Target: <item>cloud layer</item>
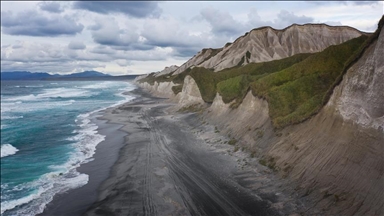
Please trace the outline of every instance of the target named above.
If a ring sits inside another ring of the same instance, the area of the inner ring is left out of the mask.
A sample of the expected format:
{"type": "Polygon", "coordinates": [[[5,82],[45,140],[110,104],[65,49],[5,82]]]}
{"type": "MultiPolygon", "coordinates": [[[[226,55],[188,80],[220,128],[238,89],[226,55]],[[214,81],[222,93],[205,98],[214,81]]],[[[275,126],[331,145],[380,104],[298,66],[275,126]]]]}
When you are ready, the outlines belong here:
{"type": "Polygon", "coordinates": [[[84,26],[78,23],[73,19],[67,15],[63,16],[59,15],[46,16],[36,11],[29,10],[31,11],[25,11],[21,13],[16,14],[10,11],[1,12],[1,19],[2,33],[12,35],[39,36],[46,36],[53,37],[63,35],[75,35],[82,32],[84,26]]]}
{"type": "Polygon", "coordinates": [[[78,1],[73,4],[73,9],[81,9],[103,14],[110,14],[119,13],[138,18],[153,16],[157,17],[161,14],[161,10],[158,6],[158,2],[140,1],[131,1],[127,2],[121,1],[112,2],[90,1],[78,1]]]}
{"type": "Polygon", "coordinates": [[[223,2],[219,4],[215,2],[207,2],[191,3],[187,9],[184,4],[175,2],[155,2],[145,1],[123,2],[101,2],[97,1],[59,2],[54,1],[23,4],[16,2],[8,2],[2,3],[1,20],[1,35],[2,39],[1,60],[1,71],[26,70],[68,73],[78,71],[91,69],[106,72],[117,72],[122,75],[128,71],[136,73],[145,73],[161,70],[165,65],[181,64],[194,55],[203,48],[218,48],[251,30],[263,26],[270,26],[281,29],[295,23],[299,24],[324,22],[333,25],[340,25],[347,24],[375,31],[376,23],[382,14],[382,3],[372,2],[305,2],[295,3],[241,2],[234,4],[223,2]]]}

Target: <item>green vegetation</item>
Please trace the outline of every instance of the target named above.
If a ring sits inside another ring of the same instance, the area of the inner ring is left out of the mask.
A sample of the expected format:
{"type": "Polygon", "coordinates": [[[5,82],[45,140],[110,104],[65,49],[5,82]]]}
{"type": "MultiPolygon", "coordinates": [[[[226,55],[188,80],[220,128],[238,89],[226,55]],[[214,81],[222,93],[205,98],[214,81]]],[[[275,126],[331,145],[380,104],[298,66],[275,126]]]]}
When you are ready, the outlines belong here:
{"type": "MultiPolygon", "coordinates": [[[[184,77],[190,75],[196,82],[199,88],[203,100],[208,103],[212,102],[218,92],[221,95],[225,104],[234,101],[231,106],[233,108],[237,107],[242,101],[246,94],[251,90],[253,95],[267,100],[269,105],[269,114],[276,129],[280,128],[293,124],[301,122],[316,114],[328,100],[333,91],[334,87],[340,83],[344,74],[351,65],[358,60],[366,48],[378,37],[380,28],[374,34],[369,37],[365,35],[348,41],[342,44],[331,46],[321,52],[313,54],[300,54],[283,59],[260,63],[251,63],[244,66],[237,66],[217,72],[204,68],[199,67],[189,68],[182,73],[174,76],[165,75],[157,77],[152,74],[139,81],[153,84],[155,80],[159,82],[172,81],[178,85],[171,88],[175,94],[179,93],[182,89],[184,77]]],[[[242,58],[241,64],[252,56],[248,51],[242,58]]],[[[263,134],[256,134],[261,138],[263,134]]],[[[384,21],[380,21],[381,25],[384,21]]]]}
{"type": "Polygon", "coordinates": [[[234,145],[238,142],[237,141],[236,139],[232,139],[228,141],[228,144],[230,145],[234,145]]]}
{"type": "Polygon", "coordinates": [[[253,158],[256,156],[256,152],[255,151],[251,151],[250,157],[253,158]]]}
{"type": "Polygon", "coordinates": [[[260,159],[259,162],[261,165],[266,166],[267,166],[267,162],[263,159],[260,159]]]}
{"type": "Polygon", "coordinates": [[[285,126],[303,121],[318,111],[324,105],[323,100],[328,90],[333,87],[333,83],[342,72],[348,59],[357,51],[367,38],[367,36],[361,36],[361,37],[353,39],[339,45],[329,47],[321,52],[311,56],[299,63],[292,66],[259,79],[251,84],[252,93],[267,100],[269,104],[269,113],[275,127],[280,128],[285,126]]]}
{"type": "Polygon", "coordinates": [[[175,95],[182,91],[183,85],[175,85],[177,86],[172,86],[172,91],[173,91],[175,95]]]}
{"type": "Polygon", "coordinates": [[[274,158],[269,158],[269,160],[267,161],[264,159],[260,159],[259,162],[261,165],[266,166],[270,169],[274,171],[277,171],[276,164],[274,160],[274,158]]]}
{"type": "Polygon", "coordinates": [[[211,50],[211,52],[201,63],[205,62],[206,61],[217,54],[223,49],[221,48],[217,49],[203,49],[202,52],[208,52],[206,51],[211,50]]]}
{"type": "MultiPolygon", "coordinates": [[[[202,111],[202,107],[198,104],[193,104],[191,105],[186,107],[182,107],[182,108],[177,111],[179,112],[200,112],[202,111]]],[[[205,124],[205,121],[202,123],[205,124]]]]}
{"type": "Polygon", "coordinates": [[[217,92],[221,95],[224,102],[228,103],[235,99],[240,95],[245,95],[249,85],[249,83],[247,75],[242,75],[222,81],[217,84],[217,92]]]}
{"type": "Polygon", "coordinates": [[[235,146],[233,152],[237,152],[239,150],[239,146],[235,146]]]}

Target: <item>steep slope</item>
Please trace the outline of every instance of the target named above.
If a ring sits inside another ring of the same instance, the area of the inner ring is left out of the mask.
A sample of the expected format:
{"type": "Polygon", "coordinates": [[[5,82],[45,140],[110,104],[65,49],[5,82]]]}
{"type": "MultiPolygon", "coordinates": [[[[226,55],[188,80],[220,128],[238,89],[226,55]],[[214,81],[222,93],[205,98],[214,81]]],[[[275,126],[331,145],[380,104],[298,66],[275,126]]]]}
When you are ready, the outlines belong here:
{"type": "Polygon", "coordinates": [[[157,73],[156,74],[155,76],[157,77],[163,75],[169,74],[177,70],[179,67],[175,65],[171,65],[173,66],[166,67],[161,71],[157,73]]]}
{"type": "MultiPolygon", "coordinates": [[[[191,105],[188,94],[194,97],[192,102],[199,104],[206,102],[212,102],[203,114],[204,119],[213,124],[222,132],[237,140],[237,146],[246,148],[254,155],[260,157],[260,163],[273,169],[294,186],[304,200],[310,200],[315,205],[305,213],[311,215],[384,215],[384,121],[384,35],[383,30],[384,18],[382,18],[377,31],[367,39],[360,37],[337,46],[332,46],[320,53],[311,55],[298,61],[290,61],[281,68],[281,60],[262,63],[268,68],[277,64],[276,71],[259,70],[264,66],[248,64],[247,66],[228,69],[215,73],[206,68],[199,67],[183,73],[185,77],[181,92],[175,98],[180,99],[180,95],[184,95],[182,104],[191,105]],[[292,101],[300,105],[305,104],[295,99],[300,98],[311,98],[319,86],[305,84],[304,80],[309,78],[315,82],[330,78],[327,82],[327,91],[322,91],[320,109],[304,121],[286,125],[283,129],[276,129],[272,123],[271,112],[276,104],[291,109],[292,101]],[[274,93],[280,89],[282,93],[273,104],[269,102],[265,89],[269,89],[274,93]],[[235,106],[237,102],[231,94],[235,88],[243,99],[235,106]],[[244,80],[250,82],[261,81],[250,92],[244,80]],[[285,88],[286,83],[288,87],[297,84],[298,88],[285,88]],[[244,69],[250,67],[249,74],[243,73],[244,69]],[[203,99],[209,94],[209,100],[203,99]],[[217,83],[218,91],[214,90],[217,83]],[[244,89],[246,94],[241,96],[244,89]],[[293,97],[288,97],[285,92],[293,97]]],[[[283,37],[285,32],[273,31],[271,42],[261,53],[268,53],[262,56],[267,58],[281,56],[301,50],[307,49],[306,41],[300,41],[303,36],[302,32],[293,29],[301,27],[319,28],[330,41],[328,46],[334,43],[341,43],[344,37],[362,33],[347,27],[337,27],[340,37],[325,25],[306,25],[302,26],[293,25],[291,35],[283,37]],[[289,48],[277,49],[269,53],[266,48],[274,43],[278,47],[279,42],[289,48]],[[276,35],[278,43],[273,42],[276,35]]],[[[202,65],[214,60],[223,52],[249,36],[252,32],[229,45],[216,55],[205,61],[202,65]]],[[[243,51],[244,60],[241,64],[247,64],[252,55],[247,54],[247,46],[232,50],[243,51]]],[[[225,67],[232,64],[236,65],[237,52],[232,53],[228,52],[228,59],[234,62],[227,62],[225,67]]],[[[227,57],[222,55],[219,63],[211,68],[221,65],[227,57]]],[[[267,35],[271,28],[261,28],[267,35]]],[[[322,49],[322,43],[318,41],[317,49],[322,49]]],[[[266,35],[259,35],[260,42],[266,35]]],[[[312,35],[308,29],[304,35],[312,35]]],[[[316,36],[313,41],[320,38],[316,36]]]]}
{"type": "Polygon", "coordinates": [[[175,71],[174,71],[173,75],[175,75],[183,72],[189,68],[199,65],[203,63],[208,60],[214,56],[222,50],[222,48],[217,49],[207,48],[208,49],[204,49],[199,52],[194,56],[182,65],[175,71]]]}
{"type": "Polygon", "coordinates": [[[253,30],[238,39],[233,43],[225,48],[215,56],[204,62],[198,65],[202,67],[214,69],[214,71],[219,71],[223,69],[233,67],[239,65],[245,65],[251,62],[263,62],[285,58],[300,53],[310,53],[319,52],[332,45],[336,45],[365,34],[353,28],[344,26],[334,27],[323,24],[310,24],[300,25],[294,24],[282,30],[277,30],[270,27],[264,27],[253,30]]]}
{"type": "Polygon", "coordinates": [[[212,69],[218,71],[236,66],[245,65],[252,62],[256,63],[281,59],[301,53],[312,53],[319,52],[332,45],[336,45],[360,36],[366,34],[348,26],[329,26],[325,24],[311,24],[299,25],[295,24],[279,31],[270,27],[264,27],[255,29],[238,38],[232,43],[227,43],[223,48],[217,49],[204,49],[198,53],[173,72],[173,76],[179,74],[190,68],[197,66],[212,69]]]}
{"type": "Polygon", "coordinates": [[[368,47],[361,58],[348,70],[339,86],[335,88],[330,100],[320,113],[309,121],[293,127],[288,128],[282,133],[290,134],[277,142],[267,154],[281,170],[286,170],[288,175],[299,182],[301,190],[318,201],[317,207],[328,209],[328,213],[340,215],[384,215],[384,135],[383,131],[384,125],[384,95],[383,91],[384,69],[384,34],[382,30],[379,38],[368,47]]]}
{"type": "Polygon", "coordinates": [[[329,101],[317,115],[300,124],[289,126],[281,130],[275,130],[267,113],[270,111],[267,103],[263,100],[255,97],[248,93],[238,108],[231,110],[230,105],[223,102],[221,96],[217,94],[212,105],[204,115],[206,120],[216,125],[219,130],[238,140],[238,145],[248,149],[251,153],[261,157],[260,162],[277,171],[283,177],[289,179],[303,199],[310,199],[314,204],[313,208],[308,210],[307,214],[332,215],[384,215],[384,131],[384,94],[383,90],[384,70],[384,44],[383,21],[378,29],[379,37],[373,40],[358,59],[346,72],[341,82],[334,90],[329,101]]]}

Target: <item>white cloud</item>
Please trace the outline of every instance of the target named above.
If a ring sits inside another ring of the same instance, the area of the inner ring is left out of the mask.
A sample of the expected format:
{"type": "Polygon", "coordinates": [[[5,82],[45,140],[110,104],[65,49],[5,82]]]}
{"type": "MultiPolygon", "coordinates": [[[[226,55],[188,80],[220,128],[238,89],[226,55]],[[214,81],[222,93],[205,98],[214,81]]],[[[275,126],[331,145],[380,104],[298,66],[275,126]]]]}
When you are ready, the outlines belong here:
{"type": "Polygon", "coordinates": [[[309,2],[176,2],[111,3],[35,2],[2,2],[1,57],[1,70],[24,70],[58,72],[68,72],[96,69],[106,72],[125,74],[128,70],[137,73],[143,73],[160,70],[167,66],[175,64],[180,65],[203,48],[216,48],[221,47],[227,42],[231,42],[251,29],[263,26],[271,26],[275,28],[283,28],[294,23],[305,23],[309,22],[322,23],[333,25],[349,25],[358,29],[368,31],[374,31],[383,13],[383,2],[324,2],[320,4],[309,2]]]}
{"type": "Polygon", "coordinates": [[[82,50],[86,48],[86,45],[81,41],[72,41],[68,44],[68,48],[70,49],[77,50],[82,50]]]}

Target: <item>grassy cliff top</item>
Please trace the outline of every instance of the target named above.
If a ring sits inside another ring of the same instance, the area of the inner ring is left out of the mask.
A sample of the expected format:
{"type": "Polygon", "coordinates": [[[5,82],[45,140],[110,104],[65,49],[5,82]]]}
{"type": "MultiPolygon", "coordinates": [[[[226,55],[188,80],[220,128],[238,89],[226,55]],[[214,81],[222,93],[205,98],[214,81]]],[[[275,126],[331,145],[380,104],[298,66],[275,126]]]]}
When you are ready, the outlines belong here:
{"type": "MultiPolygon", "coordinates": [[[[310,54],[300,54],[283,59],[268,62],[258,63],[251,63],[244,66],[238,66],[217,72],[213,72],[212,70],[200,67],[189,68],[182,73],[174,76],[166,75],[156,77],[151,74],[139,82],[147,82],[151,84],[155,82],[168,82],[172,81],[180,85],[172,87],[175,94],[181,91],[185,76],[189,75],[193,77],[199,87],[202,97],[205,102],[211,103],[218,92],[221,95],[225,103],[234,102],[231,107],[236,108],[249,90],[253,95],[267,100],[269,105],[269,114],[275,127],[280,128],[293,124],[301,122],[318,112],[328,100],[334,88],[342,79],[342,77],[350,66],[361,56],[367,46],[373,42],[377,37],[381,29],[380,26],[378,30],[370,36],[363,35],[359,37],[338,45],[331,46],[321,52],[310,54]]],[[[380,21],[379,26],[382,25],[383,21],[380,21]]]]}

